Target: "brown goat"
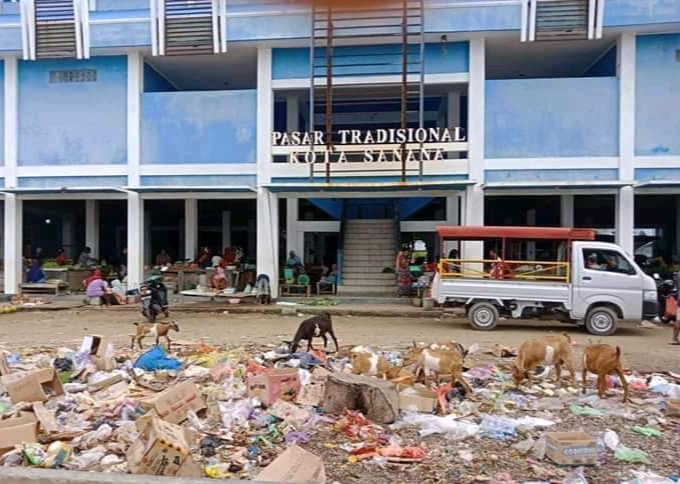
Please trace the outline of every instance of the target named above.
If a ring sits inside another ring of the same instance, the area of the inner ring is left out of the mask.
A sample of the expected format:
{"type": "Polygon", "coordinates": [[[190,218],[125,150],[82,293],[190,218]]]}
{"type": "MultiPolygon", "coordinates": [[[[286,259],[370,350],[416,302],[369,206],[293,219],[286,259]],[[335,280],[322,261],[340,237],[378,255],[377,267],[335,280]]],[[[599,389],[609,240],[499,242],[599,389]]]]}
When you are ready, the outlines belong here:
{"type": "Polygon", "coordinates": [[[587,371],[597,375],[597,388],[599,397],[604,399],[606,388],[606,376],[615,373],[618,375],[624,392],[623,399],[624,404],[628,399],[628,384],[625,378],[621,361],[621,351],[618,346],[614,347],[606,344],[592,344],[585,348],[583,358],[582,382],[583,384],[582,393],[586,393],[586,381],[587,371]]]}
{"type": "Polygon", "coordinates": [[[148,336],[155,337],[155,341],[156,345],[159,345],[159,338],[164,337],[167,342],[168,350],[170,349],[171,341],[168,334],[171,329],[179,333],[180,329],[177,321],[171,321],[167,322],[147,323],[146,322],[140,323],[134,323],[136,327],[136,333],[130,337],[132,338],[131,345],[131,349],[134,349],[135,342],[137,342],[139,349],[142,350],[142,339],[148,336]]]}
{"type": "Polygon", "coordinates": [[[533,379],[536,367],[542,363],[549,365],[554,365],[556,370],[556,377],[558,388],[561,384],[561,370],[564,365],[570,372],[572,383],[574,384],[576,380],[576,374],[574,370],[571,343],[571,339],[566,332],[559,336],[547,336],[531,339],[523,342],[519,348],[517,358],[513,365],[513,377],[515,385],[519,386],[526,377],[528,377],[529,385],[533,385],[533,379]]]}
{"type": "Polygon", "coordinates": [[[459,383],[463,386],[467,394],[472,394],[472,389],[462,374],[463,364],[463,358],[458,349],[452,350],[433,350],[429,348],[419,349],[414,343],[414,348],[404,357],[404,365],[416,365],[416,370],[415,374],[418,375],[422,372],[426,375],[434,372],[435,382],[439,382],[441,376],[450,375],[452,384],[459,383]]]}

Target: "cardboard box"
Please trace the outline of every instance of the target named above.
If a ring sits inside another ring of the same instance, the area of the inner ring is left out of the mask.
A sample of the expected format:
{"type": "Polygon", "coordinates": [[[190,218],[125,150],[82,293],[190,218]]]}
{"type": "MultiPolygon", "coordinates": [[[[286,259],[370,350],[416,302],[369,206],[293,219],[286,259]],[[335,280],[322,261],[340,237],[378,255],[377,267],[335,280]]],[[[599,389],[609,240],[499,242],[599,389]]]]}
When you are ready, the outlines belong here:
{"type": "Polygon", "coordinates": [[[318,457],[304,450],[298,446],[294,445],[289,447],[281,454],[254,479],[255,481],[268,482],[303,483],[318,484],[325,484],[326,480],[325,468],[322,460],[318,457]]]}
{"type": "Polygon", "coordinates": [[[665,414],[668,417],[680,417],[680,400],[670,400],[666,403],[665,414]]]}
{"type": "Polygon", "coordinates": [[[438,402],[438,394],[431,390],[422,386],[413,386],[413,387],[398,385],[397,389],[399,393],[399,409],[402,411],[426,413],[432,413],[437,410],[438,402]]]}
{"type": "Polygon", "coordinates": [[[105,371],[112,371],[115,367],[115,348],[113,342],[109,339],[103,336],[97,335],[84,336],[79,353],[89,353],[91,362],[96,366],[98,370],[105,371]]]}
{"type": "Polygon", "coordinates": [[[558,464],[565,465],[595,465],[598,461],[598,454],[596,438],[584,432],[554,432],[546,434],[546,456],[558,464]]]}
{"type": "Polygon", "coordinates": [[[22,402],[44,402],[53,396],[63,395],[64,392],[62,384],[53,368],[47,368],[33,371],[13,373],[9,375],[1,377],[0,381],[9,394],[10,398],[14,404],[22,402]]]}
{"type": "Polygon", "coordinates": [[[310,383],[301,387],[295,402],[299,405],[308,406],[319,406],[321,403],[325,393],[325,388],[328,377],[331,373],[324,368],[318,367],[312,373],[310,383]]]}
{"type": "Polygon", "coordinates": [[[295,401],[301,389],[301,384],[298,371],[297,369],[273,369],[261,374],[253,376],[248,378],[248,394],[250,398],[257,398],[264,406],[269,406],[279,399],[286,401],[295,401]]]}
{"type": "Polygon", "coordinates": [[[39,423],[40,428],[45,432],[50,433],[59,431],[59,427],[56,420],[55,414],[45,408],[42,402],[37,402],[32,405],[34,414],[39,423]]]}
{"type": "Polygon", "coordinates": [[[33,413],[23,412],[18,416],[0,421],[0,455],[12,450],[16,445],[20,445],[24,443],[37,443],[39,435],[38,421],[33,413]]]}
{"type": "Polygon", "coordinates": [[[165,421],[157,417],[154,417],[140,429],[140,438],[131,445],[126,455],[129,468],[132,473],[139,474],[146,474],[173,477],[201,477],[201,468],[192,459],[189,445],[181,427],[165,421]]]}
{"type": "Polygon", "coordinates": [[[187,419],[187,415],[189,411],[199,412],[206,409],[206,405],[198,387],[194,383],[186,381],[175,385],[156,396],[153,399],[141,402],[143,408],[149,409],[153,409],[158,416],[168,422],[176,424],[180,423],[187,419]]]}

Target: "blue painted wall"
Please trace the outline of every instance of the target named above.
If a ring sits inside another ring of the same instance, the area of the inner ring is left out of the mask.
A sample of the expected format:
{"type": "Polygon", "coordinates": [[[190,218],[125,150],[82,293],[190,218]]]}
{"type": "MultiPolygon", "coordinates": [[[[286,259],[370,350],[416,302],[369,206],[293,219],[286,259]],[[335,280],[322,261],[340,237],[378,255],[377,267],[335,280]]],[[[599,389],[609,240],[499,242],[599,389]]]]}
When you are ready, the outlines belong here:
{"type": "MultiPolygon", "coordinates": [[[[0,146],[4,146],[4,117],[3,115],[1,120],[0,118],[0,146]]],[[[5,105],[4,100],[4,88],[0,94],[0,113],[4,113],[4,109],[5,105]]],[[[4,61],[0,61],[0,81],[4,82],[4,61]]],[[[4,165],[4,150],[1,150],[0,157],[0,166],[4,165]]]]}
{"type": "Polygon", "coordinates": [[[256,174],[250,175],[220,175],[216,176],[210,175],[168,176],[144,176],[140,177],[140,182],[142,186],[175,187],[202,187],[206,186],[223,187],[256,187],[256,174]]]}
{"type": "Polygon", "coordinates": [[[485,0],[473,0],[464,2],[470,4],[474,2],[479,2],[481,6],[473,7],[439,8],[426,10],[425,17],[425,30],[430,33],[489,31],[500,31],[521,30],[521,4],[514,5],[492,6],[483,6],[485,0]]]}
{"type": "Polygon", "coordinates": [[[680,63],[676,58],[676,52],[680,50],[680,34],[664,35],[641,36],[637,38],[636,75],[636,154],[642,156],[665,155],[680,155],[680,63]]]}
{"type": "Polygon", "coordinates": [[[173,164],[196,163],[214,164],[233,163],[256,163],[256,90],[243,90],[241,91],[220,91],[145,93],[142,99],[142,164],[173,164]]]}
{"type": "Polygon", "coordinates": [[[176,91],[176,89],[171,85],[169,81],[148,64],[145,63],[144,68],[144,92],[167,92],[176,91]]]}
{"type": "Polygon", "coordinates": [[[673,168],[643,168],[635,169],[635,178],[638,182],[653,181],[680,181],[680,168],[677,167],[673,168]]]}
{"type": "Polygon", "coordinates": [[[577,157],[582,156],[617,156],[619,123],[618,106],[618,80],[614,78],[569,78],[565,79],[541,79],[495,80],[486,82],[486,136],[485,145],[487,158],[496,158],[577,157]]]}
{"type": "Polygon", "coordinates": [[[18,179],[18,187],[25,188],[52,188],[75,187],[81,188],[88,187],[121,187],[127,185],[127,176],[68,176],[60,177],[56,177],[22,177],[18,179]]]}
{"type": "Polygon", "coordinates": [[[563,170],[557,169],[538,169],[536,170],[485,170],[485,182],[490,183],[513,182],[526,182],[541,181],[545,182],[584,181],[614,181],[618,179],[618,169],[587,169],[583,170],[567,169],[563,170]]]}
{"type": "Polygon", "coordinates": [[[44,166],[82,164],[125,164],[127,159],[127,61],[125,56],[95,57],[89,60],[61,60],[19,61],[19,165],[24,166],[44,166]],[[97,82],[50,83],[50,70],[96,69],[97,82]]]}
{"type": "Polygon", "coordinates": [[[617,48],[615,46],[610,49],[585,73],[585,77],[613,77],[617,75],[617,48]]]}
{"type": "Polygon", "coordinates": [[[91,24],[90,28],[91,44],[91,48],[142,47],[151,45],[151,29],[148,11],[145,13],[137,11],[114,11],[112,12],[95,12],[91,13],[91,20],[109,20],[109,23],[99,23],[91,24]],[[142,17],[140,21],[131,22],[127,21],[123,22],[115,22],[116,19],[139,18],[141,13],[142,17]]]}
{"type": "Polygon", "coordinates": [[[638,25],[660,23],[680,22],[680,2],[677,0],[607,0],[605,7],[604,18],[603,23],[605,27],[638,25]]]}
{"type": "MultiPolygon", "coordinates": [[[[386,45],[351,47],[339,47],[334,49],[335,59],[333,73],[337,77],[347,76],[401,74],[402,64],[401,45],[386,45]]],[[[467,42],[448,43],[444,49],[441,44],[427,44],[425,50],[425,71],[430,74],[449,73],[463,73],[469,71],[469,48],[467,42]]],[[[279,48],[273,50],[273,79],[292,79],[309,78],[309,48],[297,48],[283,49],[279,48]]],[[[410,61],[417,62],[420,57],[419,46],[411,45],[409,55],[410,61]]],[[[323,59],[317,62],[317,66],[325,65],[325,49],[318,49],[315,54],[323,59]]],[[[317,76],[325,76],[325,67],[316,71],[317,76]]],[[[418,66],[412,66],[412,70],[418,66]]]]}

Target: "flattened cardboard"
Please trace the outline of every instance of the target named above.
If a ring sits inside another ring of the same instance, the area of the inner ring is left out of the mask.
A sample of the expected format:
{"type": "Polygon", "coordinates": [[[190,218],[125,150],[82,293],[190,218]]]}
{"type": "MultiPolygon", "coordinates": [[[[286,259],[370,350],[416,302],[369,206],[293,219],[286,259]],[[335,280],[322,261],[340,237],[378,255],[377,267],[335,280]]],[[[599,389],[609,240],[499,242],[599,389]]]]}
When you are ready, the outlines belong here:
{"type": "Polygon", "coordinates": [[[0,456],[8,451],[13,449],[16,445],[20,445],[24,443],[34,443],[38,442],[39,433],[38,428],[38,422],[34,414],[22,412],[19,416],[0,421],[0,456]]]}
{"type": "Polygon", "coordinates": [[[438,394],[435,392],[424,387],[418,386],[408,387],[399,385],[397,388],[399,393],[399,410],[404,411],[426,413],[431,413],[437,409],[438,403],[438,394]]]}
{"type": "Polygon", "coordinates": [[[326,480],[325,468],[322,460],[318,457],[304,450],[298,446],[294,445],[289,447],[281,454],[254,479],[255,481],[266,482],[325,484],[326,480]]]}
{"type": "Polygon", "coordinates": [[[0,352],[0,376],[5,376],[10,374],[11,373],[11,369],[8,362],[7,358],[4,352],[0,352]]]}
{"type": "Polygon", "coordinates": [[[319,367],[312,371],[310,383],[307,385],[302,386],[296,399],[297,404],[305,406],[319,406],[324,396],[325,391],[325,387],[328,377],[332,373],[323,368],[319,367]]]}
{"type": "Polygon", "coordinates": [[[88,390],[90,393],[94,393],[116,384],[124,380],[121,374],[115,374],[111,376],[92,384],[88,385],[88,390]]]}
{"type": "Polygon", "coordinates": [[[62,384],[53,368],[42,369],[26,372],[13,373],[9,375],[1,377],[0,381],[7,391],[13,404],[23,402],[44,402],[53,396],[63,395],[64,392],[62,384]]]}
{"type": "Polygon", "coordinates": [[[177,424],[182,422],[187,419],[189,411],[199,412],[206,409],[206,405],[198,387],[193,383],[188,381],[177,384],[166,390],[149,401],[142,402],[143,406],[154,410],[159,417],[171,423],[177,424]]]}
{"type": "Polygon", "coordinates": [[[33,411],[36,417],[40,424],[40,428],[45,432],[50,433],[59,431],[59,427],[56,420],[55,415],[51,411],[47,410],[41,402],[37,402],[33,404],[33,411]]]}
{"type": "Polygon", "coordinates": [[[680,417],[680,400],[671,400],[666,403],[665,414],[666,416],[671,417],[680,417]]]}
{"type": "Polygon", "coordinates": [[[115,367],[115,348],[113,342],[106,337],[99,335],[91,335],[89,336],[85,336],[81,345],[80,353],[89,353],[91,362],[101,371],[112,371],[115,367]]]}
{"type": "Polygon", "coordinates": [[[546,434],[546,456],[558,464],[563,465],[596,465],[598,460],[597,441],[593,436],[583,432],[554,432],[546,434]]]}
{"type": "Polygon", "coordinates": [[[129,390],[127,382],[123,381],[120,381],[116,383],[92,394],[91,396],[96,400],[101,402],[109,400],[113,400],[118,398],[123,395],[128,393],[129,390]]]}
{"type": "Polygon", "coordinates": [[[301,385],[298,370],[294,369],[273,369],[261,374],[253,376],[248,378],[248,394],[250,398],[256,398],[265,406],[271,406],[276,400],[280,399],[286,401],[295,401],[300,391],[301,385]]]}
{"type": "Polygon", "coordinates": [[[131,445],[126,455],[130,471],[136,474],[146,474],[173,477],[179,476],[186,477],[201,477],[201,470],[192,459],[189,445],[181,427],[165,421],[157,417],[153,417],[143,428],[140,438],[131,445]]]}

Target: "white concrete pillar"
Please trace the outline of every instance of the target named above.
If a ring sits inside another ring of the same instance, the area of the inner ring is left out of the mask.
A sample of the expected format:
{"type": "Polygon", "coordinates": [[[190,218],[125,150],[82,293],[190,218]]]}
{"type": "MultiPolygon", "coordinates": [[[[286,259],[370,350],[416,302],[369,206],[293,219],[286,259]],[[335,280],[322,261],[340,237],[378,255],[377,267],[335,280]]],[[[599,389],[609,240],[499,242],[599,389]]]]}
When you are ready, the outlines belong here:
{"type": "Polygon", "coordinates": [[[185,252],[184,257],[188,259],[195,259],[198,253],[198,199],[186,199],[185,202],[184,232],[185,240],[185,252]]]}
{"type": "Polygon", "coordinates": [[[263,188],[258,189],[257,204],[257,253],[256,257],[257,267],[257,274],[265,274],[269,276],[272,294],[273,297],[278,297],[279,262],[278,259],[278,201],[276,195],[263,188]]]}
{"type": "Polygon", "coordinates": [[[137,288],[142,281],[144,276],[144,203],[139,194],[134,192],[128,192],[127,207],[127,265],[128,289],[137,288]]]}
{"type": "Polygon", "coordinates": [[[570,228],[574,227],[574,195],[565,194],[567,195],[561,195],[561,226],[570,228]]]}
{"type": "Polygon", "coordinates": [[[19,143],[18,132],[19,119],[18,114],[18,62],[16,56],[6,56],[4,59],[4,183],[4,187],[17,187],[18,143],[19,143]]]}
{"type": "Polygon", "coordinates": [[[297,131],[299,128],[299,98],[296,94],[292,93],[287,95],[286,102],[286,131],[288,132],[297,131]]]}
{"type": "Polygon", "coordinates": [[[619,167],[619,179],[625,181],[633,181],[635,177],[634,169],[635,165],[635,116],[636,94],[636,34],[632,32],[623,32],[620,37],[617,45],[619,62],[618,66],[619,84],[619,167]]]}
{"type": "MultiPolygon", "coordinates": [[[[465,198],[464,225],[469,226],[484,226],[484,191],[480,184],[467,187],[465,198]]],[[[482,241],[470,241],[462,243],[461,255],[463,259],[476,261],[484,259],[484,246],[482,241]]],[[[471,271],[479,273],[483,270],[482,264],[464,264],[464,272],[471,271]]]]}
{"type": "MultiPolygon", "coordinates": [[[[460,209],[461,207],[461,197],[457,195],[446,197],[446,225],[451,226],[457,226],[461,225],[460,209]]],[[[452,241],[445,242],[443,247],[439,247],[441,251],[440,258],[447,258],[449,253],[452,249],[456,249],[460,251],[460,246],[458,242],[452,241]]]]}
{"type": "Polygon", "coordinates": [[[257,155],[258,185],[262,185],[271,181],[272,149],[272,135],[274,124],[274,104],[272,84],[272,49],[268,47],[258,47],[257,72],[257,155]]]}
{"type": "Polygon", "coordinates": [[[85,245],[91,248],[95,258],[96,256],[98,259],[101,255],[99,252],[99,208],[97,200],[86,200],[86,214],[85,227],[86,231],[85,240],[85,245]]]}
{"type": "Polygon", "coordinates": [[[626,186],[618,190],[616,201],[616,236],[617,244],[623,248],[628,254],[632,256],[634,252],[634,190],[632,186],[626,186]]]}
{"type": "Polygon", "coordinates": [[[143,91],[143,84],[144,62],[141,52],[136,51],[128,53],[127,72],[127,138],[128,186],[140,186],[141,141],[141,98],[143,91]]]}
{"type": "Polygon", "coordinates": [[[299,204],[297,198],[288,198],[286,201],[287,214],[286,215],[286,255],[293,251],[301,257],[304,257],[303,250],[303,241],[304,233],[299,232],[299,204]]]}
{"type": "Polygon", "coordinates": [[[222,249],[227,248],[232,246],[231,235],[231,211],[222,211],[222,249]]]}
{"type": "Polygon", "coordinates": [[[4,201],[4,232],[5,236],[4,251],[4,290],[6,294],[18,294],[20,291],[20,286],[23,281],[22,246],[23,242],[23,204],[16,194],[6,194],[4,201]]]}
{"type": "Polygon", "coordinates": [[[469,43],[470,62],[468,94],[468,135],[469,149],[468,153],[469,167],[469,179],[478,183],[484,183],[485,135],[485,38],[472,38],[469,43]]]}

